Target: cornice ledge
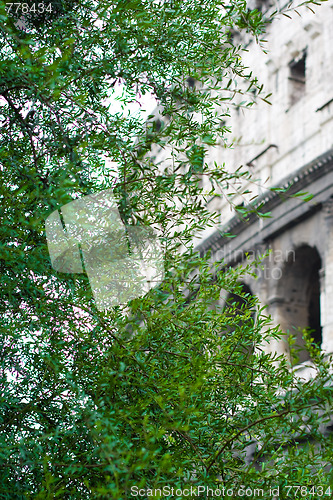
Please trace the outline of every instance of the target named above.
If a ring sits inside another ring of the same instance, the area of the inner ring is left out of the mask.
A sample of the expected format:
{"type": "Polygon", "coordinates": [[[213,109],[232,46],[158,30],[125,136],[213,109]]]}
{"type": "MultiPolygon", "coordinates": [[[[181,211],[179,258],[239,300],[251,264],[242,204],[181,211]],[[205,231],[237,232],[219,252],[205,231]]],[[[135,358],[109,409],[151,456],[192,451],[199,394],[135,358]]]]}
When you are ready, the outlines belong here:
{"type": "MultiPolygon", "coordinates": [[[[332,170],[333,162],[333,147],[330,150],[303,166],[291,175],[286,177],[277,185],[272,188],[283,188],[287,190],[289,195],[295,194],[308,186],[313,182],[332,170]]],[[[223,247],[231,239],[224,234],[231,233],[236,236],[259,219],[255,213],[251,213],[246,220],[242,219],[237,215],[233,217],[229,223],[217,230],[210,236],[201,243],[195,247],[195,251],[200,252],[201,255],[207,252],[209,249],[216,250],[223,247]]],[[[261,205],[261,212],[265,213],[269,212],[274,208],[288,199],[283,199],[283,193],[269,190],[265,193],[256,199],[256,203],[248,208],[257,208],[261,205]]]]}

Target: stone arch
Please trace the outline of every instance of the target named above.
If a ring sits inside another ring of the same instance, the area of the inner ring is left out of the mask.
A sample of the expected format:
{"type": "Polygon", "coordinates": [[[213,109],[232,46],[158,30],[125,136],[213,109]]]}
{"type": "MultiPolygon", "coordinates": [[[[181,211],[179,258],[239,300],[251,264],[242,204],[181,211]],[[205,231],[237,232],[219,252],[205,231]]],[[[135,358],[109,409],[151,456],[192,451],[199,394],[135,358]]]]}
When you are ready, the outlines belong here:
{"type": "MultiPolygon", "coordinates": [[[[302,244],[289,254],[288,259],[282,268],[282,273],[277,285],[277,295],[279,298],[279,322],[282,329],[285,333],[289,332],[297,336],[296,345],[303,348],[304,344],[301,333],[296,329],[303,328],[309,328],[313,330],[312,335],[316,343],[321,345],[322,339],[321,331],[320,304],[320,279],[319,272],[321,268],[321,259],[316,247],[312,247],[306,244],[302,244]]],[[[300,362],[308,360],[308,353],[300,351],[299,356],[300,362]]]]}
{"type": "MultiPolygon", "coordinates": [[[[227,296],[224,306],[224,310],[229,310],[232,316],[239,314],[241,315],[246,311],[250,297],[255,297],[249,285],[243,282],[239,283],[241,290],[242,295],[240,295],[235,292],[230,292],[227,296]]],[[[253,344],[249,345],[249,340],[245,340],[245,338],[240,332],[244,329],[246,321],[246,324],[251,317],[252,322],[255,320],[256,312],[256,308],[251,308],[251,313],[250,318],[247,315],[247,319],[242,320],[241,316],[235,321],[230,326],[227,331],[230,333],[236,326],[236,330],[238,330],[238,335],[240,334],[238,347],[237,350],[247,357],[248,356],[253,354],[253,344]]]]}
{"type": "MultiPolygon", "coordinates": [[[[236,308],[240,310],[240,309],[245,307],[247,303],[247,302],[246,298],[235,293],[230,292],[227,297],[226,300],[226,307],[230,304],[234,303],[236,304],[236,308]]],[[[250,286],[243,282],[240,284],[242,291],[243,294],[247,294],[251,296],[254,296],[250,287],[250,286]]]]}

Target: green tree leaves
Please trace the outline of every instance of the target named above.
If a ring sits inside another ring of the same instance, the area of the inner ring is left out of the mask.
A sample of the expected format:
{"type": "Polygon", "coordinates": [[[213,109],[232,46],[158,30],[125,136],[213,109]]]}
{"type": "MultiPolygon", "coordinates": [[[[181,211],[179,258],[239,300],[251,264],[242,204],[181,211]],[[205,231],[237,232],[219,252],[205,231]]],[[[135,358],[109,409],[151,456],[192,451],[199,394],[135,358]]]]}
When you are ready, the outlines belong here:
{"type": "Polygon", "coordinates": [[[251,88],[263,89],[242,64],[241,47],[231,45],[230,30],[242,28],[260,41],[266,22],[257,11],[248,11],[245,2],[236,0],[227,5],[216,2],[130,0],[132,1],[86,1],[53,3],[54,11],[45,16],[24,18],[19,28],[4,2],[0,2],[2,58],[0,68],[0,181],[1,218],[0,381],[1,386],[0,425],[0,498],[129,498],[131,485],[146,488],[183,485],[266,486],[303,481],[308,484],[312,477],[299,477],[308,456],[322,485],[330,481],[324,467],[330,460],[331,440],[323,435],[320,425],[329,413],[332,397],[328,382],[329,364],[318,356],[316,378],[302,386],[283,358],[264,353],[260,346],[266,339],[280,337],[253,297],[245,297],[247,305],[232,313],[219,298],[223,291],[243,294],[239,284],[247,270],[225,269],[223,261],[214,266],[192,251],[193,236],[217,221],[204,204],[213,194],[229,193],[233,184],[240,193],[251,175],[243,169],[231,174],[227,166],[207,163],[206,152],[216,144],[226,144],[226,128],[220,124],[239,89],[233,84],[237,78],[246,82],[245,102],[251,101],[251,88]],[[129,225],[150,225],[159,233],[165,253],[165,281],[143,297],[103,313],[95,307],[87,276],[55,272],[51,267],[46,243],[44,221],[53,211],[72,200],[112,186],[122,219],[129,225]],[[159,107],[148,119],[111,110],[117,84],[124,87],[124,106],[147,94],[154,96],[159,107]],[[296,450],[300,441],[308,443],[303,456],[296,450]],[[313,435],[319,444],[317,449],[310,444],[313,435]],[[203,187],[202,178],[209,178],[209,188],[203,187]],[[249,460],[249,445],[256,450],[249,460]]]}

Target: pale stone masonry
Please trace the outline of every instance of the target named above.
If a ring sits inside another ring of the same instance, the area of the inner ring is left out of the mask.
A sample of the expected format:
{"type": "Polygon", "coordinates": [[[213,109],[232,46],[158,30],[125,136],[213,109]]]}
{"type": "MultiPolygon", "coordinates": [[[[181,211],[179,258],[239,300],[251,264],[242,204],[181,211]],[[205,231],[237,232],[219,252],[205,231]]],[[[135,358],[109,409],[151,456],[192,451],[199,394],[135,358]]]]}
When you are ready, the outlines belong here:
{"type": "MultiPolygon", "coordinates": [[[[267,54],[254,42],[249,43],[243,57],[246,64],[264,85],[266,93],[272,92],[270,106],[256,97],[257,104],[250,109],[233,111],[227,124],[232,128],[231,136],[236,142],[232,149],[214,148],[207,160],[226,164],[231,170],[246,164],[262,182],[251,187],[253,193],[258,194],[265,203],[264,210],[272,212],[272,218],[260,220],[254,216],[248,224],[234,217],[221,198],[211,199],[210,208],[221,212],[221,226],[228,227],[237,237],[230,240],[223,238],[217,229],[208,229],[196,247],[203,253],[210,249],[218,260],[223,255],[229,265],[244,262],[244,253],[248,252],[252,255],[267,248],[273,250],[257,280],[249,279],[244,283],[268,306],[268,311],[286,334],[298,327],[310,327],[315,331],[314,336],[324,352],[333,354],[333,63],[333,1],[324,4],[315,8],[315,14],[303,7],[300,10],[301,18],[294,12],[291,19],[281,16],[269,25],[266,37],[267,54]],[[280,186],[293,184],[292,192],[307,191],[314,195],[312,200],[306,203],[296,198],[282,202],[278,195],[267,191],[267,186],[280,186]]],[[[288,354],[288,344],[272,342],[266,349],[288,354]]],[[[257,5],[269,14],[273,4],[257,0],[257,5]]],[[[300,362],[306,361],[306,357],[301,355],[300,362]]]]}
{"type": "MultiPolygon", "coordinates": [[[[241,40],[247,46],[242,59],[264,87],[263,95],[271,92],[270,105],[260,99],[260,95],[252,96],[257,103],[250,108],[231,109],[229,119],[221,115],[221,122],[232,129],[227,142],[234,144],[231,148],[213,147],[204,158],[207,163],[225,164],[228,170],[232,171],[243,165],[253,172],[253,178],[261,181],[247,185],[252,192],[248,197],[235,196],[234,203],[246,203],[255,195],[264,203],[261,212],[271,212],[272,217],[261,219],[253,215],[247,223],[240,220],[221,197],[216,196],[209,201],[208,208],[220,214],[220,228],[207,228],[195,242],[196,249],[202,253],[211,251],[213,260],[224,258],[227,265],[246,263],[245,253],[256,256],[267,250],[272,250],[256,280],[248,277],[243,284],[265,304],[275,324],[279,324],[283,332],[296,334],[298,344],[303,345],[298,328],[310,327],[314,332],[314,337],[324,353],[333,354],[333,0],[328,1],[315,8],[315,14],[303,6],[299,10],[300,16],[290,12],[292,20],[281,15],[268,25],[265,46],[267,53],[250,38],[241,40]],[[289,198],[284,202],[277,193],[269,191],[269,187],[291,186],[289,193],[308,192],[313,194],[312,200],[306,203],[299,198],[289,198]],[[231,239],[222,236],[223,229],[237,236],[231,239]]],[[[249,8],[259,7],[267,17],[276,8],[283,8],[285,3],[272,0],[249,0],[249,8]]],[[[271,341],[266,347],[268,351],[289,355],[287,341],[271,341]]],[[[170,150],[154,148],[153,154],[162,166],[170,162],[170,150]]],[[[300,368],[305,377],[309,376],[311,362],[303,352],[300,356],[300,368]]],[[[234,33],[235,44],[239,35],[234,33]]],[[[221,306],[225,299],[221,298],[221,306]]]]}

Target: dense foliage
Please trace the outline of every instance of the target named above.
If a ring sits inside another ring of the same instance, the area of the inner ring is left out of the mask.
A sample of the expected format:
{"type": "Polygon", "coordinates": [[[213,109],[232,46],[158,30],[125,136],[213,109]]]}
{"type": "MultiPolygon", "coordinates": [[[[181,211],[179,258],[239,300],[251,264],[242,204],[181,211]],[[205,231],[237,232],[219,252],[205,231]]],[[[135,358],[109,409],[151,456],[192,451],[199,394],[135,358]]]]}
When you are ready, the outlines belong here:
{"type": "MultiPolygon", "coordinates": [[[[239,191],[248,173],[241,169],[232,174],[226,166],[205,163],[206,150],[228,143],[228,132],[222,120],[237,93],[244,92],[244,106],[250,105],[253,87],[261,95],[262,87],[242,63],[242,46],[233,44],[235,31],[246,32],[260,42],[270,20],[256,10],[249,10],[244,0],[194,2],[190,0],[56,1],[35,12],[32,1],[9,8],[10,3],[0,2],[0,101],[1,295],[0,302],[1,396],[0,419],[0,499],[40,498],[130,498],[137,488],[205,486],[234,489],[222,498],[237,498],[238,487],[263,488],[267,499],[269,488],[290,485],[323,485],[325,493],[330,483],[331,439],[324,436],[322,424],[328,416],[332,399],[328,361],[308,342],[318,375],[308,383],[301,383],[289,369],[287,361],[265,353],[260,347],[265,339],[278,335],[254,298],[245,294],[242,308],[235,304],[223,309],[217,305],[222,290],[242,296],[241,275],[254,269],[224,269],[222,261],[211,267],[207,256],[199,257],[191,247],[192,237],[217,219],[205,209],[205,201],[214,194],[226,193],[234,181],[239,191]],[[101,313],[95,307],[87,276],[56,272],[51,266],[45,235],[45,221],[50,213],[73,199],[113,187],[122,219],[129,225],[147,225],[159,232],[165,255],[165,280],[158,288],[126,304],[101,313]],[[143,120],[141,115],[113,111],[115,95],[125,106],[149,93],[156,99],[160,112],[143,120]],[[156,151],[165,152],[163,165],[156,162],[156,151]],[[202,190],[201,177],[210,178],[210,188],[202,190]],[[254,460],[248,460],[250,445],[255,447],[254,460]]],[[[287,499],[287,489],[279,496],[287,499]]]]}

